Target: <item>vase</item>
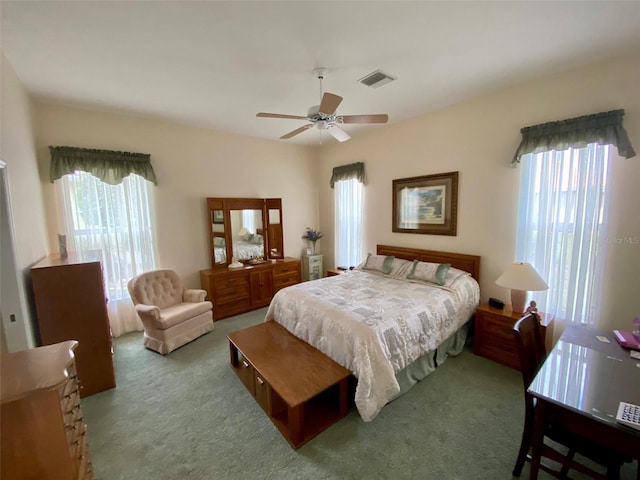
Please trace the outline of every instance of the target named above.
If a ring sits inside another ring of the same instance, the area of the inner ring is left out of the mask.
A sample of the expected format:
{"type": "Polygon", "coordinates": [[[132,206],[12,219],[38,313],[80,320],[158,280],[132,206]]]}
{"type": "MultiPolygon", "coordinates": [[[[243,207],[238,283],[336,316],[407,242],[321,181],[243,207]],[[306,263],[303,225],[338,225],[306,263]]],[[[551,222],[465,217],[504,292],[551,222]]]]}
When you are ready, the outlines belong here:
{"type": "Polygon", "coordinates": [[[311,241],[311,251],[312,255],[315,255],[316,253],[316,241],[311,241]]]}

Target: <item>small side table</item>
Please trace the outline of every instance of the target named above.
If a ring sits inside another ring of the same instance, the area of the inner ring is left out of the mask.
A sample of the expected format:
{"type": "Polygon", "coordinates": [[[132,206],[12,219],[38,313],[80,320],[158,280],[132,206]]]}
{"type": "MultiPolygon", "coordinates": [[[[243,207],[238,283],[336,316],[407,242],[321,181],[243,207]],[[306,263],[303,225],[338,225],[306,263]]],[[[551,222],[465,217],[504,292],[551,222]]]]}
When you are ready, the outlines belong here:
{"type": "Polygon", "coordinates": [[[342,270],[335,268],[331,269],[328,269],[326,272],[326,277],[339,275],[345,272],[345,270],[342,270]]]}
{"type": "MultiPolygon", "coordinates": [[[[520,363],[512,332],[515,322],[524,316],[524,313],[514,313],[511,306],[506,304],[503,310],[491,307],[486,303],[479,306],[476,311],[475,322],[474,353],[515,369],[520,369],[520,363]]],[[[553,338],[553,315],[541,312],[537,312],[541,319],[541,330],[547,350],[550,351],[553,338]]]]}
{"type": "Polygon", "coordinates": [[[302,281],[309,281],[318,279],[322,277],[322,273],[323,255],[319,254],[312,255],[302,255],[302,281]]]}

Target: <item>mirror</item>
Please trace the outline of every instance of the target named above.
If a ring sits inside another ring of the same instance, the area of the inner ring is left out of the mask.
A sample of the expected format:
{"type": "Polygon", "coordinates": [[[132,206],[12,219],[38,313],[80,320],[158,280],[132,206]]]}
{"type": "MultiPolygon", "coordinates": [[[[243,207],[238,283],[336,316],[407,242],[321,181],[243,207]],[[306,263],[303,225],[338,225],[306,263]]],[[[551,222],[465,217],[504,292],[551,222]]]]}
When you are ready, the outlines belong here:
{"type": "Polygon", "coordinates": [[[241,262],[245,264],[254,264],[276,259],[284,259],[281,199],[233,198],[207,198],[208,214],[209,244],[212,268],[226,268],[234,261],[241,262]]]}
{"type": "Polygon", "coordinates": [[[283,243],[283,234],[281,216],[281,199],[266,199],[265,204],[267,211],[267,221],[268,219],[267,233],[269,248],[269,258],[284,258],[283,243]]]}
{"type": "Polygon", "coordinates": [[[230,210],[231,233],[232,247],[232,261],[236,261],[245,262],[251,260],[263,259],[266,257],[264,248],[265,244],[262,220],[262,210],[250,209],[244,209],[242,210],[230,210]]]}

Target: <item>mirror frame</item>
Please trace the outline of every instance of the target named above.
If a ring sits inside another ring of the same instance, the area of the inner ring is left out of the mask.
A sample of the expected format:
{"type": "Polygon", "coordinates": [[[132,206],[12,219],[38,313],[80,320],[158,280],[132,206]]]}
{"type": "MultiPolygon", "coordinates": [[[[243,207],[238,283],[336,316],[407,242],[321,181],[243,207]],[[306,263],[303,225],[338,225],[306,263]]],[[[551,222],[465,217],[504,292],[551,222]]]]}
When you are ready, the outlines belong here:
{"type": "Polygon", "coordinates": [[[281,198],[246,198],[224,197],[208,197],[207,202],[207,226],[209,241],[209,250],[212,269],[227,269],[232,260],[233,254],[233,245],[231,227],[231,210],[260,210],[262,214],[265,260],[284,259],[283,226],[282,203],[281,198]],[[224,233],[226,252],[226,263],[215,263],[214,242],[215,235],[212,228],[213,210],[223,210],[223,216],[224,233]],[[278,210],[279,223],[269,224],[269,210],[278,210]]]}

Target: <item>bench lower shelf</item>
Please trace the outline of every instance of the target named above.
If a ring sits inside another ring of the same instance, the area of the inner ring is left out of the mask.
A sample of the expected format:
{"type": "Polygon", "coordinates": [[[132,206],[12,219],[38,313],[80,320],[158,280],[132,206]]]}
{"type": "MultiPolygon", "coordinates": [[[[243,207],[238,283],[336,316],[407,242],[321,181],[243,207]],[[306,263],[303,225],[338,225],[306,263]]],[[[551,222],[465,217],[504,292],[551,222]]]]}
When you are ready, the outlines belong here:
{"type": "Polygon", "coordinates": [[[295,450],[348,414],[349,409],[348,392],[348,383],[350,372],[316,349],[291,334],[283,326],[271,321],[228,334],[231,366],[240,379],[284,437],[295,450]]]}

